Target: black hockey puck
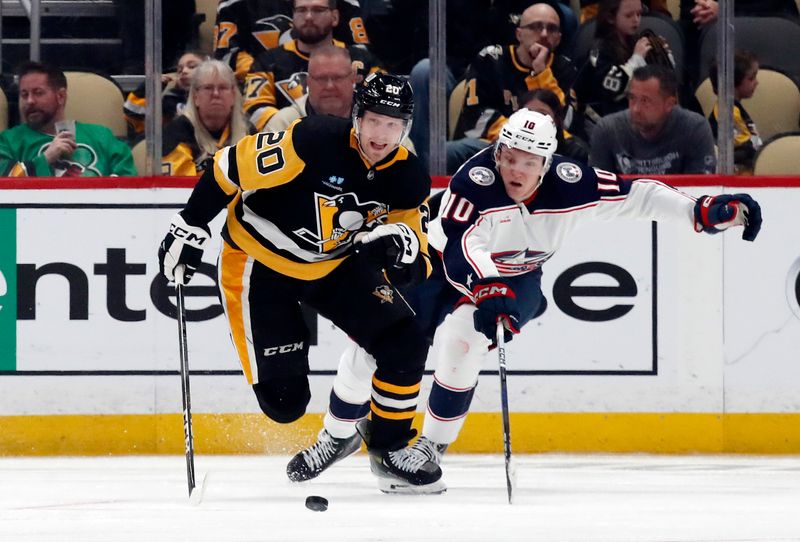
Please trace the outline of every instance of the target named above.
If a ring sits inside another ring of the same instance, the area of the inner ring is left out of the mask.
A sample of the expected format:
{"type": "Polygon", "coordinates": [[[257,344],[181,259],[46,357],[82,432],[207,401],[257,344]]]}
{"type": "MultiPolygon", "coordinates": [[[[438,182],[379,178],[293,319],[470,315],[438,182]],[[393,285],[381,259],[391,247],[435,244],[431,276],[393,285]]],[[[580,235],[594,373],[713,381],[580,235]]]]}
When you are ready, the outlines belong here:
{"type": "Polygon", "coordinates": [[[326,511],[328,508],[328,500],[320,496],[316,496],[312,495],[307,497],[305,502],[305,506],[309,509],[315,511],[326,511]]]}

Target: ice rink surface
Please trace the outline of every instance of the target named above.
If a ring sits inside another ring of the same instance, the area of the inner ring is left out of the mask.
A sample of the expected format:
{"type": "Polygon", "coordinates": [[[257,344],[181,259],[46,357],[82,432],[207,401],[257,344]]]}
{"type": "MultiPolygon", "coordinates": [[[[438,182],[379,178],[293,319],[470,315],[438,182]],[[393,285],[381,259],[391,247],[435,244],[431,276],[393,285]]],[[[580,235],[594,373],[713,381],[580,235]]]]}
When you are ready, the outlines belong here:
{"type": "Polygon", "coordinates": [[[506,541],[583,542],[606,541],[709,542],[800,541],[800,457],[599,455],[518,455],[515,504],[507,504],[503,458],[499,455],[446,455],[443,468],[449,489],[445,494],[425,496],[384,495],[377,490],[363,451],[310,482],[292,485],[283,474],[288,456],[197,456],[198,479],[207,478],[200,505],[188,505],[184,457],[0,458],[0,541],[116,542],[283,541],[323,542],[390,541],[506,541]],[[327,512],[313,512],[303,506],[307,495],[325,496],[331,503],[327,512]]]}

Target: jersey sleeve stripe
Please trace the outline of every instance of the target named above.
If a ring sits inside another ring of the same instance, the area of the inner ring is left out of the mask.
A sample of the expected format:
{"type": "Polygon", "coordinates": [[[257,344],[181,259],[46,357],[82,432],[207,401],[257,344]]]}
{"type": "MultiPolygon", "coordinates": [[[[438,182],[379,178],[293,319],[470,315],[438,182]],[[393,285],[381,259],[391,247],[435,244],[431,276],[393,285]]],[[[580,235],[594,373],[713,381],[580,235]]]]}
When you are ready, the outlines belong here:
{"type": "Polygon", "coordinates": [[[597,187],[599,191],[612,192],[619,192],[620,188],[618,184],[611,184],[598,182],[598,183],[597,187]]]}
{"type": "Polygon", "coordinates": [[[235,146],[224,148],[217,152],[214,161],[214,175],[215,179],[223,191],[229,195],[236,193],[239,189],[238,182],[238,166],[236,160],[236,155],[235,146]]]}

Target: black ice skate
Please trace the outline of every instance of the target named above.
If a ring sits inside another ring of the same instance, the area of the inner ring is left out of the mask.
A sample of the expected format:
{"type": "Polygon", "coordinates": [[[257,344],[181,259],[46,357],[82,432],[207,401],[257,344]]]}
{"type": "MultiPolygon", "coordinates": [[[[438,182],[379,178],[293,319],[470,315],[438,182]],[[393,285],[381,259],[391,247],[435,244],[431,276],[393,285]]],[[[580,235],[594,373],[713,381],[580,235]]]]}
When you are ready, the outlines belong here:
{"type": "Polygon", "coordinates": [[[328,433],[326,429],[322,429],[318,435],[317,442],[294,456],[287,465],[287,477],[294,482],[306,481],[316,477],[333,464],[359,450],[361,442],[361,436],[357,433],[348,438],[335,438],[328,433]]]}
{"type": "Polygon", "coordinates": [[[416,454],[422,458],[431,461],[437,465],[441,464],[442,457],[447,449],[448,448],[448,444],[437,443],[422,435],[413,445],[410,449],[411,452],[416,454]]]}
{"type": "Polygon", "coordinates": [[[441,479],[442,471],[436,463],[422,458],[407,447],[396,451],[370,452],[370,464],[372,472],[377,476],[379,489],[385,493],[424,494],[437,494],[446,491],[446,486],[441,479]]]}
{"type": "MultiPolygon", "coordinates": [[[[377,476],[379,490],[385,493],[418,494],[438,494],[446,491],[446,486],[441,479],[442,473],[441,468],[434,462],[428,459],[418,452],[413,451],[411,447],[406,447],[395,450],[387,449],[373,449],[368,447],[371,471],[377,476]]],[[[358,430],[369,446],[369,437],[370,429],[368,420],[363,420],[357,424],[358,430]]]]}

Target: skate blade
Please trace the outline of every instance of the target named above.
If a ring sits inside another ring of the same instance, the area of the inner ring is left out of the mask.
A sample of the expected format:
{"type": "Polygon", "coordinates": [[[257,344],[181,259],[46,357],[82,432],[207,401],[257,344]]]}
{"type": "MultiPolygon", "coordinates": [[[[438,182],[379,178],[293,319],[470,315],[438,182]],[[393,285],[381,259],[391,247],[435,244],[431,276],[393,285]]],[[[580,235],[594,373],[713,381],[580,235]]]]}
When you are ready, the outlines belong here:
{"type": "Polygon", "coordinates": [[[424,485],[415,485],[400,481],[396,479],[378,478],[378,489],[382,492],[388,494],[410,494],[414,495],[439,494],[446,492],[447,488],[446,484],[441,479],[433,483],[424,485]]]}

